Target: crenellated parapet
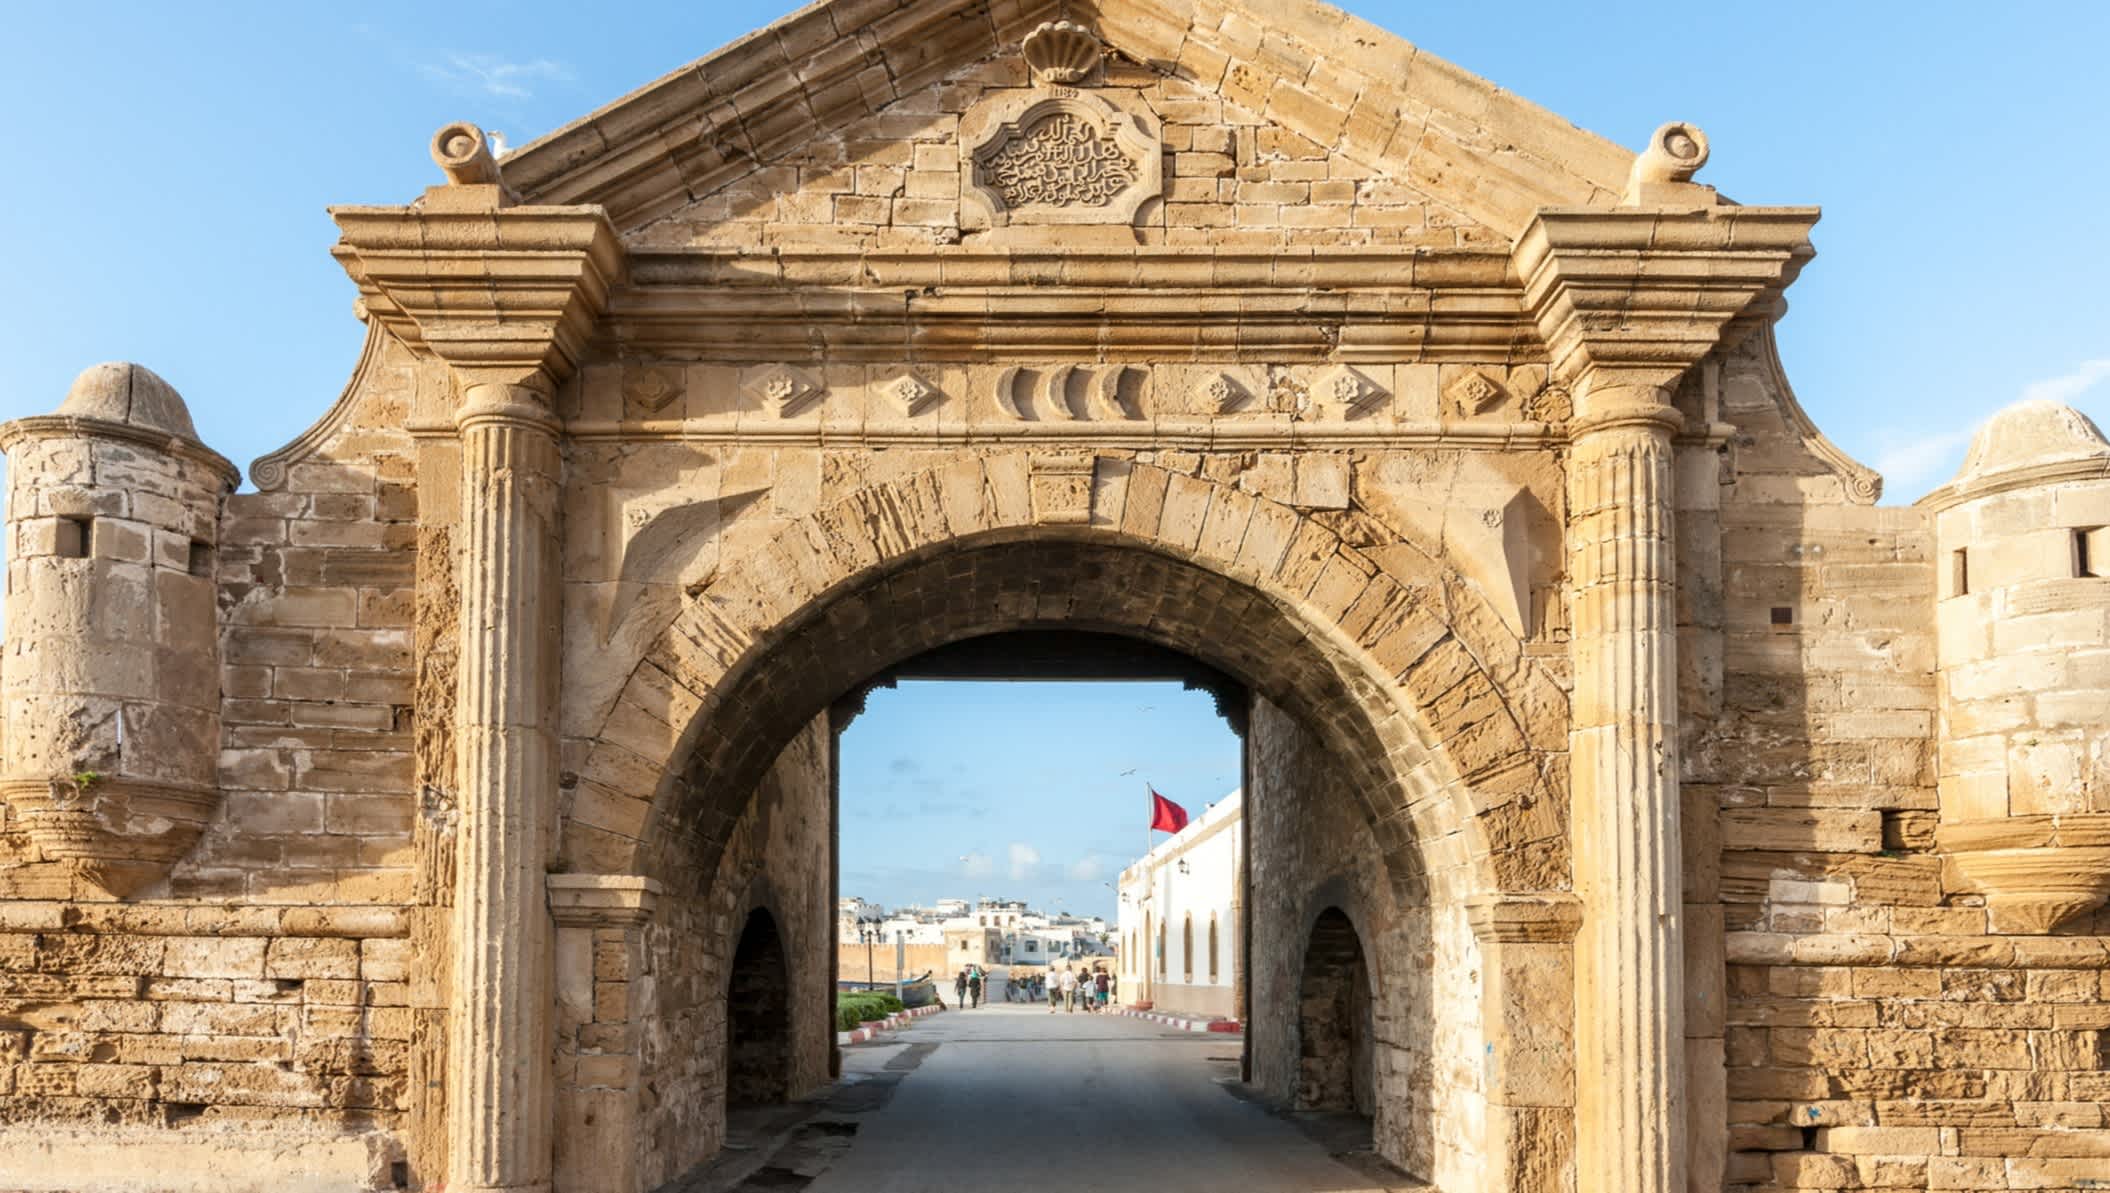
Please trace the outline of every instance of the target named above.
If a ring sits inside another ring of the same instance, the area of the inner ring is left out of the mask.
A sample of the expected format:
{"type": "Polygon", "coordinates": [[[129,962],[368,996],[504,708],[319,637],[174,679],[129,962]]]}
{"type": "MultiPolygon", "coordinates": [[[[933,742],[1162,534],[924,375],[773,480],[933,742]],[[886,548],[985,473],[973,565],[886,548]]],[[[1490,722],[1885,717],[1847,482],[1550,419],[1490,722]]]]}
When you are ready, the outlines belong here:
{"type": "Polygon", "coordinates": [[[102,364],[81,373],[57,412],[0,425],[0,449],[8,454],[8,592],[0,692],[6,723],[0,794],[38,862],[47,863],[82,897],[122,897],[157,879],[192,846],[219,805],[220,685],[214,572],[220,505],[239,477],[234,465],[201,444],[182,400],[164,380],[137,364],[102,364]]]}

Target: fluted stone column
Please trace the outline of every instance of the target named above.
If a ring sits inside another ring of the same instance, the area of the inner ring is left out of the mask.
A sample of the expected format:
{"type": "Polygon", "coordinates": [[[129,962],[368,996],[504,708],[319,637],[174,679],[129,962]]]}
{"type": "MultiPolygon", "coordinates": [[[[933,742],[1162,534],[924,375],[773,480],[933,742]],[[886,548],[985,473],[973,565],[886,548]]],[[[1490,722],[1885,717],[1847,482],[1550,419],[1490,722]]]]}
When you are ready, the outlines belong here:
{"type": "Polygon", "coordinates": [[[555,628],[558,622],[556,491],[560,453],[544,396],[522,385],[470,385],[457,419],[461,442],[461,594],[457,729],[458,801],[454,974],[449,1063],[449,1188],[457,1193],[551,1189],[551,922],[544,895],[548,830],[557,795],[555,628]]]}
{"type": "Polygon", "coordinates": [[[1679,799],[1676,747],[1676,640],[1672,522],[1672,431],[1679,419],[1662,394],[1648,386],[1591,392],[1576,427],[1568,467],[1569,547],[1574,685],[1571,772],[1575,883],[1585,911],[1577,948],[1578,983],[1588,992],[1577,1021],[1578,1177],[1585,1193],[1682,1193],[1685,1187],[1683,1155],[1683,1021],[1679,799]]]}

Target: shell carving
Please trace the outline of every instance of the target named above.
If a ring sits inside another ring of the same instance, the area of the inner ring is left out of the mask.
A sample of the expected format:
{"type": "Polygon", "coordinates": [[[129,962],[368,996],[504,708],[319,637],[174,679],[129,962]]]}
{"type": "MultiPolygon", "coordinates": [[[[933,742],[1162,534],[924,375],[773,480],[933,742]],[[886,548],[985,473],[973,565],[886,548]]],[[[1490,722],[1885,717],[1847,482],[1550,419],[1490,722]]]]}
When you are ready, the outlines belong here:
{"type": "Polygon", "coordinates": [[[1043,85],[1072,85],[1086,80],[1099,65],[1102,57],[1101,43],[1089,29],[1069,21],[1053,21],[1041,25],[1023,39],[1022,52],[1036,83],[1043,85]]]}

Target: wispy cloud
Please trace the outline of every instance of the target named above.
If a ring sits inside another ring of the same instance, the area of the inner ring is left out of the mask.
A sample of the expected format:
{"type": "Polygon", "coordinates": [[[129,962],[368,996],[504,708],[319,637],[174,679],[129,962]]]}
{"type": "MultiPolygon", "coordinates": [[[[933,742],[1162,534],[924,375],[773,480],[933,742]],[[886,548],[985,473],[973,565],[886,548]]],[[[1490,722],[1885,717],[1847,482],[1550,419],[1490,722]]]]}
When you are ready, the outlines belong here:
{"type": "Polygon", "coordinates": [[[2084,361],[2065,374],[2032,382],[2023,388],[2021,396],[2023,400],[2041,400],[2069,403],[2096,387],[2110,377],[2110,359],[2093,359],[2084,361]]]}
{"type": "Polygon", "coordinates": [[[1074,881],[1086,882],[1103,880],[1106,868],[1098,855],[1088,855],[1072,863],[1067,869],[1068,877],[1074,881]]]}
{"type": "Polygon", "coordinates": [[[990,878],[995,872],[994,858],[977,851],[969,853],[961,858],[962,872],[963,876],[970,879],[990,878]]]}
{"type": "Polygon", "coordinates": [[[1882,442],[1871,464],[1884,478],[1887,490],[1896,494],[1919,493],[1930,487],[1946,471],[1953,467],[1957,456],[1969,442],[1976,428],[1975,424],[1931,434],[1912,434],[1889,428],[1879,432],[1882,442]]]}
{"type": "MultiPolygon", "coordinates": [[[[1924,492],[1953,470],[1983,418],[1965,426],[1932,432],[1887,428],[1879,432],[1880,445],[1871,463],[1884,477],[1890,491],[1899,495],[1924,492]]],[[[2110,380],[2110,357],[2084,360],[2065,373],[2032,381],[2022,386],[2017,400],[2072,403],[2110,380]]]]}
{"type": "Polygon", "coordinates": [[[1014,842],[1008,848],[1010,878],[1015,881],[1023,881],[1030,877],[1040,862],[1040,852],[1030,844],[1014,842]]]}
{"type": "Polygon", "coordinates": [[[560,62],[544,58],[513,62],[496,54],[449,52],[438,59],[419,63],[419,69],[427,78],[458,90],[509,100],[526,100],[532,98],[536,87],[546,83],[571,81],[575,76],[571,68],[560,62]]]}

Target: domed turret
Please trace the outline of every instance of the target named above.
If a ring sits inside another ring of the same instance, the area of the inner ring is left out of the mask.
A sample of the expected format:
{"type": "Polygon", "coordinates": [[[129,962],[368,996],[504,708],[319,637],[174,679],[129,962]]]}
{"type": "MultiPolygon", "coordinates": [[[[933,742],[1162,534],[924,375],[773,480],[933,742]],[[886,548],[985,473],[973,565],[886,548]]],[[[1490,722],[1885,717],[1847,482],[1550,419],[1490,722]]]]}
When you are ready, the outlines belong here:
{"type": "Polygon", "coordinates": [[[2110,455],[2103,433],[2079,411],[2053,402],[2026,402],[2002,411],[1977,432],[1959,477],[1921,502],[1934,510],[1940,586],[1937,614],[1941,725],[1938,844],[1962,885],[1984,893],[1996,933],[2044,932],[2102,905],[2110,889],[2110,649],[2110,455]]]}
{"type": "Polygon", "coordinates": [[[217,806],[220,693],[214,555],[221,502],[239,478],[233,464],[199,444],[184,401],[166,381],[137,364],[103,364],[81,373],[57,412],[0,425],[0,450],[8,454],[8,588],[0,692],[5,719],[0,795],[37,853],[32,860],[70,873],[85,894],[124,895],[164,873],[192,845],[217,806]]]}
{"type": "Polygon", "coordinates": [[[96,419],[151,431],[158,431],[196,442],[197,435],[186,405],[172,386],[145,366],[123,362],[110,362],[89,367],[76,378],[56,413],[63,417],[96,419]]]}

